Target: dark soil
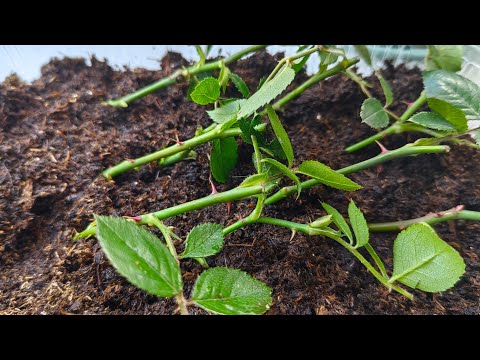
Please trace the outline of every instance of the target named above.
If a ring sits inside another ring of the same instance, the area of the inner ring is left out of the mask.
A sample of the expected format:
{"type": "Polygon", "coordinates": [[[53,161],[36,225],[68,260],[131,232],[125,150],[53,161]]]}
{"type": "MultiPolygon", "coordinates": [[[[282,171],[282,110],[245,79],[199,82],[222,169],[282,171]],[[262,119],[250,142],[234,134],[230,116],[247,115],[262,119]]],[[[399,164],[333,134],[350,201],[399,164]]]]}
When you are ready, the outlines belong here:
{"type": "MultiPolygon", "coordinates": [[[[125,173],[111,183],[98,176],[101,170],[126,158],[134,158],[173,143],[176,133],[183,140],[193,135],[197,126],[210,123],[203,108],[185,100],[187,84],[176,85],[133,103],[127,110],[102,106],[99,100],[124,94],[158,79],[187,62],[177,54],[171,52],[161,61],[161,71],[131,70],[117,71],[94,58],[90,67],[81,59],[54,60],[43,67],[41,79],[25,85],[13,76],[0,86],[0,314],[171,314],[177,307],[172,300],[159,299],[135,288],[117,274],[109,264],[94,238],[73,242],[74,229],[83,230],[94,214],[131,215],[153,211],[210,194],[207,145],[199,148],[197,161],[183,162],[167,168],[145,166],[140,171],[125,173]]],[[[227,238],[224,251],[208,260],[211,265],[225,265],[244,270],[273,287],[274,304],[268,314],[480,314],[480,223],[458,221],[436,225],[439,234],[462,254],[467,264],[467,272],[452,290],[433,295],[415,291],[416,299],[411,301],[382,287],[345,249],[328,239],[297,234],[291,241],[289,230],[265,225],[254,225],[238,231],[227,238]]],[[[318,200],[326,201],[344,213],[351,196],[372,222],[406,219],[464,204],[467,209],[480,211],[480,153],[468,148],[454,148],[450,153],[397,160],[350,176],[365,188],[352,194],[321,187],[306,191],[297,202],[289,199],[269,208],[267,215],[307,222],[323,214],[318,200]]],[[[338,76],[312,88],[286,107],[281,116],[294,145],[297,164],[306,159],[317,159],[336,169],[375,156],[379,150],[375,145],[352,155],[342,151],[347,145],[373,133],[357,116],[364,97],[355,84],[343,77],[338,76]]],[[[251,211],[252,201],[234,202],[230,216],[223,204],[166,220],[183,237],[195,224],[210,221],[228,224],[251,211]]],[[[397,101],[392,109],[400,114],[405,108],[403,101],[415,100],[422,88],[420,71],[388,66],[384,75],[391,81],[397,101]]],[[[231,67],[244,78],[253,91],[261,76],[268,74],[275,65],[275,58],[262,52],[231,67]]],[[[241,145],[241,161],[230,183],[219,187],[220,191],[232,187],[253,171],[250,146],[241,145]]],[[[393,233],[372,235],[372,242],[391,267],[393,233]]],[[[196,262],[186,260],[183,264],[187,293],[201,269],[196,262]]],[[[415,139],[414,135],[399,135],[385,140],[386,147],[395,148],[415,139]]],[[[375,84],[374,93],[381,94],[378,82],[368,79],[375,84]]],[[[297,84],[306,75],[299,74],[297,84]]]]}

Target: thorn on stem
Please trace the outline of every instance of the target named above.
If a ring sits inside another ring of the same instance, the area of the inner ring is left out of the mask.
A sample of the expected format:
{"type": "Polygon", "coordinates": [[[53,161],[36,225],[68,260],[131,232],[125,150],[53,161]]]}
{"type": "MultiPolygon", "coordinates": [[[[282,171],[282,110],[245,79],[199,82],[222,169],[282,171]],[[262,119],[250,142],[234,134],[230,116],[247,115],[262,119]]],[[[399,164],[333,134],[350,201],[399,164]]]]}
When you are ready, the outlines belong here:
{"type": "Polygon", "coordinates": [[[212,179],[211,174],[209,176],[209,181],[211,188],[211,195],[215,194],[219,193],[218,192],[212,179]]]}
{"type": "Polygon", "coordinates": [[[465,209],[465,206],[463,205],[459,205],[455,207],[454,210],[456,212],[457,212],[461,211],[465,209]]]}
{"type": "Polygon", "coordinates": [[[229,216],[231,211],[231,207],[232,203],[231,202],[227,202],[227,213],[229,216]]]}
{"type": "Polygon", "coordinates": [[[381,150],[382,155],[384,153],[386,153],[390,151],[378,141],[376,139],[375,141],[380,148],[381,150]]]}
{"type": "Polygon", "coordinates": [[[130,219],[136,222],[139,222],[143,219],[139,216],[123,216],[123,218],[130,219]]]}
{"type": "Polygon", "coordinates": [[[401,101],[408,107],[409,107],[413,105],[413,102],[401,101]]]}
{"type": "Polygon", "coordinates": [[[289,242],[291,242],[296,234],[296,230],[292,230],[292,232],[289,242]]]}

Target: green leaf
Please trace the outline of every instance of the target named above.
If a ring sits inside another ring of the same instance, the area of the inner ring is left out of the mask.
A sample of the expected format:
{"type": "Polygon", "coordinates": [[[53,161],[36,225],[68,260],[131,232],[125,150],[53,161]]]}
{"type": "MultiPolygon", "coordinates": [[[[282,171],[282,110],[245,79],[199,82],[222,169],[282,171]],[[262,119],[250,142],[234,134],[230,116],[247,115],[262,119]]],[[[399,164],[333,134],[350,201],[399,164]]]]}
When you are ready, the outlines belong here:
{"type": "Polygon", "coordinates": [[[429,106],[432,110],[440,115],[444,118],[451,124],[459,131],[466,131],[468,123],[464,112],[456,108],[445,101],[432,98],[431,97],[428,101],[429,106]]]}
{"type": "Polygon", "coordinates": [[[232,137],[218,139],[212,140],[212,149],[210,159],[210,164],[211,172],[214,178],[219,182],[224,183],[228,181],[229,175],[231,171],[235,168],[238,158],[238,152],[236,139],[232,137]]]}
{"type": "Polygon", "coordinates": [[[208,56],[213,46],[214,45],[206,45],[205,55],[208,56]]]}
{"type": "Polygon", "coordinates": [[[208,77],[199,82],[195,88],[195,90],[191,93],[191,97],[194,102],[198,104],[203,105],[213,103],[219,98],[220,94],[220,85],[217,79],[212,77],[208,77]]]}
{"type": "Polygon", "coordinates": [[[250,96],[250,92],[247,85],[246,84],[241,78],[241,77],[233,73],[230,73],[229,76],[231,80],[237,89],[242,95],[244,98],[248,98],[250,96]]]}
{"type": "Polygon", "coordinates": [[[371,67],[372,65],[372,61],[369,49],[368,48],[366,45],[354,45],[354,47],[356,51],[359,56],[367,65],[371,67]]]}
{"type": "Polygon", "coordinates": [[[256,174],[249,176],[243,180],[239,187],[246,187],[263,184],[267,182],[269,178],[268,174],[266,173],[259,173],[261,174],[256,174]]]}
{"type": "Polygon", "coordinates": [[[336,209],[329,205],[323,202],[321,202],[322,206],[328,214],[332,216],[332,219],[336,226],[347,236],[350,241],[351,244],[353,244],[353,236],[349,226],[348,225],[344,218],[336,209]]]}
{"type": "Polygon", "coordinates": [[[260,146],[266,145],[266,141],[264,135],[255,128],[261,124],[261,116],[256,116],[255,118],[249,121],[243,118],[238,121],[239,126],[242,132],[241,136],[243,141],[251,145],[252,144],[251,135],[255,136],[260,146]]]}
{"type": "Polygon", "coordinates": [[[187,91],[187,99],[191,101],[193,101],[193,99],[191,97],[192,92],[194,91],[199,82],[196,78],[197,77],[192,77],[189,84],[187,91]]]}
{"type": "Polygon", "coordinates": [[[432,70],[436,70],[441,69],[453,72],[457,72],[461,69],[463,61],[462,54],[463,56],[462,45],[427,45],[428,53],[425,59],[425,67],[427,71],[432,70]]]}
{"type": "Polygon", "coordinates": [[[194,45],[198,55],[199,55],[199,61],[197,62],[199,66],[201,66],[205,64],[206,56],[202,48],[198,45],[194,45]]]}
{"type": "Polygon", "coordinates": [[[191,301],[206,310],[217,314],[232,315],[257,315],[265,313],[270,308],[272,301],[271,290],[268,286],[244,272],[237,269],[233,269],[222,267],[217,267],[205,271],[199,276],[192,291],[191,301]]]}
{"type": "Polygon", "coordinates": [[[222,64],[220,72],[218,79],[219,84],[222,89],[222,92],[225,93],[227,84],[229,79],[230,71],[225,65],[222,61],[222,64]]]}
{"type": "Polygon", "coordinates": [[[296,74],[297,73],[302,69],[308,60],[311,55],[312,54],[309,54],[301,58],[299,62],[294,64],[292,67],[293,71],[294,70],[296,74]]]}
{"type": "Polygon", "coordinates": [[[171,297],[181,292],[183,287],[180,269],[176,261],[162,241],[150,232],[130,221],[120,218],[95,215],[97,226],[97,237],[102,248],[110,262],[122,276],[137,287],[157,296],[171,297]]]}
{"type": "Polygon", "coordinates": [[[207,111],[207,113],[212,120],[217,123],[220,124],[224,123],[236,117],[236,116],[242,105],[245,101],[243,98],[238,100],[232,101],[220,107],[213,110],[207,111]]]}
{"type": "Polygon", "coordinates": [[[363,122],[367,124],[371,127],[375,129],[382,128],[386,127],[389,123],[389,117],[387,113],[380,102],[380,101],[374,98],[368,98],[362,103],[361,109],[360,116],[363,122]]]}
{"type": "Polygon", "coordinates": [[[433,129],[442,131],[455,132],[456,128],[442,116],[440,114],[433,112],[419,112],[407,120],[409,121],[425,127],[433,129]]]}
{"type": "Polygon", "coordinates": [[[282,93],[293,80],[295,76],[295,71],[287,66],[277,74],[274,78],[267,82],[243,104],[238,114],[238,118],[247,117],[249,116],[263,106],[269,103],[282,93]]]}
{"type": "Polygon", "coordinates": [[[204,223],[206,224],[201,224],[194,227],[187,236],[185,250],[182,256],[184,258],[202,258],[214,255],[218,253],[222,249],[224,241],[224,237],[222,232],[223,228],[220,224],[210,223],[204,223]]]}
{"type": "Polygon", "coordinates": [[[386,101],[385,106],[386,107],[390,106],[393,102],[393,93],[391,87],[389,83],[378,70],[375,73],[381,85],[385,98],[386,101]]]}
{"type": "Polygon", "coordinates": [[[297,198],[299,197],[301,190],[301,184],[299,179],[292,170],[287,167],[283,164],[274,159],[269,158],[265,158],[261,161],[263,162],[267,162],[271,164],[277,168],[282,173],[293,181],[297,186],[297,198]]]}
{"type": "Polygon", "coordinates": [[[342,190],[349,191],[354,191],[362,188],[363,187],[348,178],[332,169],[326,165],[319,162],[311,160],[307,160],[302,163],[299,168],[296,172],[309,176],[316,179],[322,183],[331,187],[342,190]]]}
{"type": "MultiPolygon", "coordinates": [[[[428,98],[432,98],[445,101],[454,107],[460,110],[465,114],[468,121],[473,120],[480,120],[480,87],[471,81],[457,74],[443,70],[434,70],[436,71],[424,72],[423,76],[426,93],[428,98]]],[[[442,112],[441,114],[449,120],[442,112]]],[[[457,129],[459,129],[461,131],[457,125],[457,129]]]]}
{"type": "Polygon", "coordinates": [[[392,283],[396,280],[412,288],[428,292],[437,292],[447,290],[453,286],[465,272],[465,265],[464,261],[458,252],[452,247],[440,238],[430,226],[424,223],[420,223],[409,227],[398,235],[394,243],[394,269],[392,277],[388,282],[392,283]]]}
{"type": "Polygon", "coordinates": [[[369,242],[369,231],[367,223],[365,218],[363,214],[353,201],[352,199],[349,204],[348,211],[350,223],[355,234],[356,242],[355,248],[361,247],[365,245],[369,242]]]}
{"type": "Polygon", "coordinates": [[[282,148],[287,158],[288,164],[290,168],[293,163],[294,155],[292,146],[289,137],[279,119],[278,116],[270,105],[267,108],[267,113],[272,127],[276,136],[279,141],[282,148]]]}

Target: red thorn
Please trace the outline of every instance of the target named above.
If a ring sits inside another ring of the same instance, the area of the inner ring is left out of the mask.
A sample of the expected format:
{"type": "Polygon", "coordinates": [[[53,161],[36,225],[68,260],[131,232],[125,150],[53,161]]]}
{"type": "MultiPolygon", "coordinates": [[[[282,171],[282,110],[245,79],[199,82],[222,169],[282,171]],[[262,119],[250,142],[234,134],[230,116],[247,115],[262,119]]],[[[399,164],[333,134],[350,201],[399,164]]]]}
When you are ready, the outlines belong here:
{"type": "Polygon", "coordinates": [[[177,132],[175,135],[175,141],[177,145],[184,145],[184,142],[180,141],[177,132]]]}
{"type": "Polygon", "coordinates": [[[463,205],[459,205],[455,207],[454,210],[455,211],[461,211],[465,209],[465,206],[463,205]]]}
{"type": "Polygon", "coordinates": [[[402,225],[403,226],[399,226],[399,230],[404,230],[406,227],[402,225]]]}
{"type": "Polygon", "coordinates": [[[209,182],[211,186],[211,195],[215,194],[219,193],[218,192],[212,180],[211,175],[209,177],[209,182]]]}
{"type": "Polygon", "coordinates": [[[390,151],[378,141],[376,139],[375,141],[380,148],[381,149],[381,153],[386,153],[390,151]]]}
{"type": "Polygon", "coordinates": [[[143,219],[139,216],[123,216],[123,218],[130,219],[136,222],[139,222],[143,219]]]}
{"type": "Polygon", "coordinates": [[[381,165],[377,165],[376,167],[376,171],[378,175],[379,174],[381,173],[383,169],[381,165]]]}
{"type": "Polygon", "coordinates": [[[406,105],[408,106],[406,107],[409,107],[413,105],[413,102],[401,101],[406,105]]]}
{"type": "Polygon", "coordinates": [[[231,204],[232,204],[231,202],[227,202],[226,206],[227,204],[227,214],[230,215],[231,209],[231,204]]]}

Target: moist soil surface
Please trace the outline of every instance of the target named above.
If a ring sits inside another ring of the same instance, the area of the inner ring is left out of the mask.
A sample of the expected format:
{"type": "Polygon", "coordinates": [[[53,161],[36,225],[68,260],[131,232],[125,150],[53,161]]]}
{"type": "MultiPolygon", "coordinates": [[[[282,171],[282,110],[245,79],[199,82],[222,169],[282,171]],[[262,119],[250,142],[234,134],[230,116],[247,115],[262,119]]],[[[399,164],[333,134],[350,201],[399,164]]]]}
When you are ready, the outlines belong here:
{"type": "MultiPolygon", "coordinates": [[[[191,137],[199,125],[206,126],[210,123],[204,108],[186,100],[187,83],[175,85],[133,103],[124,110],[102,105],[100,100],[120,96],[155,81],[187,63],[179,54],[169,53],[162,59],[160,71],[134,70],[117,71],[92,57],[90,66],[82,59],[53,60],[42,68],[41,78],[27,85],[12,75],[0,87],[0,314],[173,314],[176,310],[175,301],[156,297],[137,289],[116,273],[103,254],[95,238],[74,242],[71,237],[86,226],[94,214],[133,215],[154,211],[208,195],[211,191],[209,183],[209,144],[198,148],[198,159],[163,168],[152,164],[122,175],[109,182],[99,176],[101,170],[126,158],[135,158],[174,143],[177,134],[180,140],[191,137]]],[[[466,273],[453,289],[435,295],[414,290],[413,302],[396,293],[389,293],[350,253],[330,239],[296,234],[292,240],[290,230],[266,225],[252,225],[228,235],[223,252],[207,260],[211,266],[228,266],[245,270],[273,288],[273,305],[267,314],[480,314],[480,223],[458,221],[435,225],[439,235],[460,252],[466,262],[466,273]]],[[[447,154],[424,155],[390,161],[381,166],[350,175],[363,189],[354,193],[344,192],[321,186],[304,192],[296,202],[292,197],[267,208],[266,215],[307,223],[324,214],[318,200],[326,201],[345,214],[350,197],[354,199],[370,222],[391,221],[416,217],[462,204],[468,209],[480,211],[480,153],[472,149],[456,147],[447,154]]],[[[315,159],[337,169],[378,155],[379,149],[376,144],[351,155],[343,151],[346,146],[374,133],[358,116],[364,96],[353,82],[341,75],[313,87],[285,107],[280,115],[295,149],[295,165],[306,159],[315,159]]],[[[196,224],[205,222],[232,223],[252,210],[253,202],[246,200],[233,203],[230,215],[222,204],[165,220],[182,237],[196,224]]],[[[391,82],[396,100],[391,109],[400,114],[420,93],[422,86],[420,71],[387,65],[383,75],[391,82]]],[[[254,90],[260,78],[272,71],[278,58],[261,52],[230,67],[254,90]]],[[[229,183],[218,186],[219,192],[231,188],[253,171],[250,145],[240,144],[240,162],[229,183]]],[[[391,269],[394,232],[371,235],[371,241],[391,269]]],[[[188,259],[182,265],[187,296],[202,267],[188,259]]],[[[384,140],[386,148],[395,148],[415,140],[418,135],[400,134],[384,140]]],[[[382,97],[380,86],[372,77],[373,94],[382,97]]],[[[298,84],[307,77],[300,72],[294,83],[298,84]]],[[[193,314],[203,312],[192,307],[193,314]]]]}

